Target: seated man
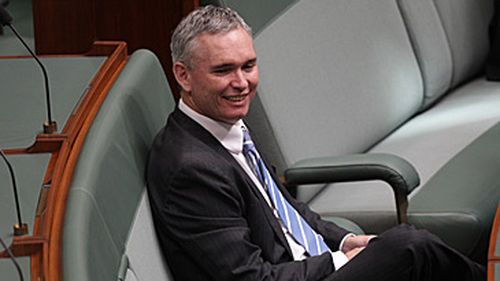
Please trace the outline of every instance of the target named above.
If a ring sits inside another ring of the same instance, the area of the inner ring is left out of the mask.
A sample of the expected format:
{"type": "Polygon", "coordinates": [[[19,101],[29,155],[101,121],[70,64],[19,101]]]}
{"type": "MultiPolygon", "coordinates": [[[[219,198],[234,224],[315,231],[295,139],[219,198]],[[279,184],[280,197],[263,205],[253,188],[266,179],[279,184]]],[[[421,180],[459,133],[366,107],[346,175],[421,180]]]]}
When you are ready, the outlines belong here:
{"type": "Polygon", "coordinates": [[[181,22],[174,32],[171,45],[174,73],[181,90],[181,99],[177,108],[169,117],[166,126],[156,137],[151,153],[148,169],[148,187],[155,225],[162,249],[176,280],[373,280],[485,280],[485,269],[444,244],[439,239],[425,231],[408,226],[396,227],[378,236],[362,235],[356,236],[330,222],[324,221],[304,204],[293,199],[282,186],[260,156],[242,119],[246,114],[255,95],[259,79],[256,54],[254,50],[250,27],[234,12],[227,8],[208,6],[194,11],[181,22]]]}

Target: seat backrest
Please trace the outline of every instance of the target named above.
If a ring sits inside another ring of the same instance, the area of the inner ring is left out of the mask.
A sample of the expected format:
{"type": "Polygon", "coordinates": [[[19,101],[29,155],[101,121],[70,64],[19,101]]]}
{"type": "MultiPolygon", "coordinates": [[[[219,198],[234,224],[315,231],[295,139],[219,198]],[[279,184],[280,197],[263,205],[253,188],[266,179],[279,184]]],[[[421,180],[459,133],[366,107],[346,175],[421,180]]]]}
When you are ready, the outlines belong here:
{"type": "MultiPolygon", "coordinates": [[[[122,273],[128,270],[122,266],[127,266],[133,273],[134,263],[124,263],[128,252],[127,248],[131,235],[131,231],[135,218],[141,214],[138,210],[145,192],[145,170],[150,146],[156,133],[164,124],[167,113],[173,110],[174,102],[160,63],[153,53],[140,49],[133,54],[107,96],[87,136],[76,167],[69,194],[63,233],[63,258],[64,280],[82,280],[86,281],[115,280],[120,276],[134,281],[132,273],[126,277],[122,273]]],[[[154,229],[152,224],[146,224],[142,228],[154,229]]],[[[142,243],[153,242],[147,240],[142,243]]]]}
{"type": "MultiPolygon", "coordinates": [[[[333,156],[364,152],[386,136],[418,111],[423,101],[423,94],[421,74],[397,4],[391,0],[372,1],[368,0],[302,0],[293,4],[267,24],[255,37],[254,41],[259,60],[261,79],[257,98],[247,119],[256,141],[264,152],[277,167],[279,174],[287,166],[303,158],[323,156],[333,156]]],[[[307,200],[309,194],[299,199],[307,200]]]]}
{"type": "Polygon", "coordinates": [[[425,98],[424,107],[426,108],[453,88],[469,80],[483,71],[486,57],[489,49],[488,26],[493,15],[493,0],[417,0],[398,0],[399,4],[423,75],[425,98]]]}
{"type": "MultiPolygon", "coordinates": [[[[258,90],[259,94],[247,119],[256,141],[280,173],[288,166],[300,159],[319,156],[330,156],[366,152],[418,112],[423,110],[454,88],[480,73],[488,51],[487,27],[493,11],[493,0],[400,0],[396,1],[344,0],[308,0],[290,1],[271,16],[253,12],[259,4],[247,8],[254,1],[228,1],[220,2],[237,10],[251,22],[263,22],[255,37],[255,41],[261,74],[261,82],[258,90]]],[[[309,198],[314,192],[304,192],[303,201],[309,198]]]]}
{"type": "Polygon", "coordinates": [[[208,5],[225,6],[230,7],[238,12],[252,28],[253,33],[257,34],[267,26],[272,20],[280,15],[297,0],[275,0],[271,1],[265,0],[239,1],[241,0],[201,0],[201,5],[208,5]]]}

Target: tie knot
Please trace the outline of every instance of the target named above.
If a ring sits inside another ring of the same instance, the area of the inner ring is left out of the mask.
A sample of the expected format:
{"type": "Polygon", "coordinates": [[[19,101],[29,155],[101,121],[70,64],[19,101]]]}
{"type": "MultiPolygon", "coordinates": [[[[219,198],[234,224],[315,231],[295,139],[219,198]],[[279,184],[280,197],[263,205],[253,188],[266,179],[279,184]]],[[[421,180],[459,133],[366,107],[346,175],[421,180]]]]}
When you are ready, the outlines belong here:
{"type": "Polygon", "coordinates": [[[243,137],[243,152],[246,153],[249,151],[254,151],[255,149],[254,143],[253,142],[251,138],[248,130],[244,127],[242,127],[243,137]]]}

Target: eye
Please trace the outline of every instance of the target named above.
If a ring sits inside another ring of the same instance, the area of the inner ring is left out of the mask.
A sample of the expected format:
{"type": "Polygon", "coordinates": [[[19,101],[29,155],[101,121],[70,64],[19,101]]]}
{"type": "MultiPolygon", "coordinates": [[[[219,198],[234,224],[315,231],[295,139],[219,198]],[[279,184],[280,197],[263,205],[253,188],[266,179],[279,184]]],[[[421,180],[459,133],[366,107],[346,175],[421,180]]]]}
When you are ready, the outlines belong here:
{"type": "Polygon", "coordinates": [[[213,72],[217,74],[225,74],[229,72],[231,70],[224,68],[222,69],[215,69],[213,72]]]}
{"type": "Polygon", "coordinates": [[[214,67],[211,72],[217,75],[224,75],[228,74],[232,71],[234,67],[229,65],[222,65],[220,66],[214,67]]]}
{"type": "Polygon", "coordinates": [[[243,71],[247,72],[251,72],[254,68],[256,65],[256,61],[251,61],[243,65],[242,70],[243,68],[243,71]]]}

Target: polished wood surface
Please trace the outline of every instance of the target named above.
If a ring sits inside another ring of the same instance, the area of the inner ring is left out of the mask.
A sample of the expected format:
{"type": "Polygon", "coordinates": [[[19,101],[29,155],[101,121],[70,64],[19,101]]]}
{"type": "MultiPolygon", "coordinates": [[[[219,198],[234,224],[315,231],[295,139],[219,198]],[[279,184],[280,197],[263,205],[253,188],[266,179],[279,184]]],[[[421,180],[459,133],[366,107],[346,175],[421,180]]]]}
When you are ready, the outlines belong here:
{"type": "Polygon", "coordinates": [[[172,66],[169,48],[171,33],[183,16],[199,6],[199,0],[145,0],[141,1],[131,0],[67,0],[63,1],[53,0],[33,0],[33,9],[36,53],[41,54],[52,54],[81,53],[88,49],[95,40],[118,40],[127,42],[129,53],[141,48],[151,49],[159,58],[167,76],[172,89],[176,89],[176,83],[171,70],[172,66]]]}
{"type": "MultiPolygon", "coordinates": [[[[48,280],[55,281],[62,280],[62,266],[61,255],[62,231],[67,197],[74,169],[87,133],[100,107],[112,85],[127,62],[128,57],[126,44],[122,42],[95,42],[89,52],[84,56],[107,56],[107,58],[91,81],[90,86],[67,121],[60,133],[52,134],[41,134],[37,135],[35,142],[32,146],[25,148],[17,148],[5,150],[6,154],[50,153],[51,157],[43,181],[43,187],[40,191],[37,209],[33,226],[33,234],[29,236],[14,237],[10,247],[11,251],[17,256],[31,256],[31,280],[48,280]]],[[[5,252],[0,252],[0,258],[8,257],[5,252]]]]}
{"type": "Polygon", "coordinates": [[[79,1],[75,0],[71,1],[43,0],[32,0],[33,12],[34,35],[37,54],[68,54],[83,53],[88,50],[96,39],[95,28],[95,1],[79,1]]]}
{"type": "Polygon", "coordinates": [[[49,241],[48,260],[50,261],[48,271],[49,280],[57,281],[62,280],[62,262],[61,258],[62,252],[61,248],[64,218],[66,207],[66,201],[69,188],[75,167],[88,131],[107,94],[126,63],[126,48],[117,48],[102,67],[103,72],[100,71],[95,78],[96,84],[92,83],[95,88],[93,101],[88,108],[88,112],[86,113],[78,133],[71,144],[71,148],[68,152],[68,156],[64,166],[64,170],[59,170],[58,179],[60,179],[58,186],[59,191],[52,194],[48,199],[48,205],[53,207],[49,212],[51,218],[51,224],[43,230],[50,236],[49,241]]]}
{"type": "Polygon", "coordinates": [[[500,280],[500,276],[495,276],[495,265],[500,265],[500,256],[495,254],[497,247],[500,247],[500,245],[497,245],[498,237],[500,234],[500,205],[499,203],[495,217],[491,234],[490,239],[488,255],[488,281],[500,280]]]}

